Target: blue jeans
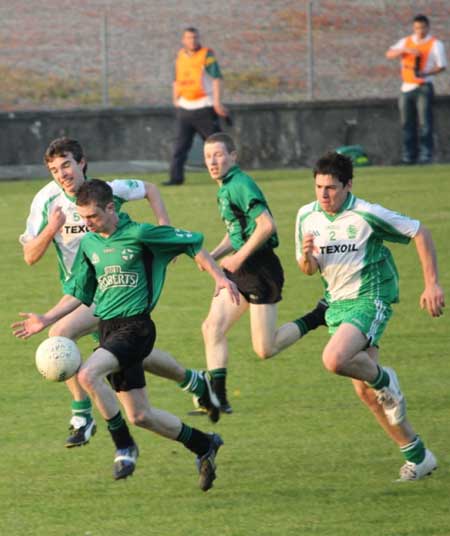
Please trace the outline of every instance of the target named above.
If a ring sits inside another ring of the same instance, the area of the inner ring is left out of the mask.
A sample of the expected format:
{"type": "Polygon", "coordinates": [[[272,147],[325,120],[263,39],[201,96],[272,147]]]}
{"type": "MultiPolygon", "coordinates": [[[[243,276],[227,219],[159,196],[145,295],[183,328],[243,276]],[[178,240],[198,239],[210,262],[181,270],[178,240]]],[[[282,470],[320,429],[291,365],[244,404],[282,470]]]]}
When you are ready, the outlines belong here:
{"type": "Polygon", "coordinates": [[[433,152],[433,116],[432,109],[434,92],[432,83],[425,83],[411,91],[402,93],[399,100],[399,106],[402,130],[402,158],[404,162],[413,163],[417,161],[424,163],[432,161],[433,152]]]}

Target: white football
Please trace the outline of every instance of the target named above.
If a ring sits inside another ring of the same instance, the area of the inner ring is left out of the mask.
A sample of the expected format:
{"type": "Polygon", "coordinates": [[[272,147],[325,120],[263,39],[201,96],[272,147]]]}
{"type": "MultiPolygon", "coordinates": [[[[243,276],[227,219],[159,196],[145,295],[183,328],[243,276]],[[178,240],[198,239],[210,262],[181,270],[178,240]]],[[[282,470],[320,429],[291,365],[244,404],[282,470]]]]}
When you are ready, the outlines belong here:
{"type": "Polygon", "coordinates": [[[59,336],[54,336],[43,341],[36,350],[35,360],[37,369],[45,379],[58,382],[64,381],[70,378],[77,372],[81,365],[81,357],[80,352],[75,342],[65,337],[59,336]]]}

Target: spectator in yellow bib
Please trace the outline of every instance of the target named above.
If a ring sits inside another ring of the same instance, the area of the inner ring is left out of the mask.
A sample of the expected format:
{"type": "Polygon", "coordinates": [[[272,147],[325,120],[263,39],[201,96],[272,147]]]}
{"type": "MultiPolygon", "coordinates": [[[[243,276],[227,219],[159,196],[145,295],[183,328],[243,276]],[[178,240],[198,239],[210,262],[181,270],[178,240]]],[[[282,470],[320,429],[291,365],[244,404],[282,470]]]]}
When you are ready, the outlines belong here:
{"type": "Polygon", "coordinates": [[[433,154],[433,116],[432,109],[434,92],[433,87],[433,77],[446,69],[446,59],[443,43],[430,34],[430,25],[429,20],[425,15],[419,14],[413,18],[413,34],[402,39],[387,50],[386,55],[388,59],[401,58],[401,69],[402,83],[399,104],[402,132],[402,163],[407,164],[428,164],[432,162],[433,154]]]}
{"type": "Polygon", "coordinates": [[[162,184],[166,186],[183,184],[185,179],[184,168],[196,132],[204,139],[217,132],[221,131],[219,117],[228,118],[228,112],[222,103],[222,76],[219,65],[212,49],[201,46],[199,33],[196,28],[188,27],[183,31],[182,42],[183,46],[178,53],[175,66],[175,79],[173,83],[173,103],[176,109],[176,139],[170,167],[170,179],[162,184]]]}

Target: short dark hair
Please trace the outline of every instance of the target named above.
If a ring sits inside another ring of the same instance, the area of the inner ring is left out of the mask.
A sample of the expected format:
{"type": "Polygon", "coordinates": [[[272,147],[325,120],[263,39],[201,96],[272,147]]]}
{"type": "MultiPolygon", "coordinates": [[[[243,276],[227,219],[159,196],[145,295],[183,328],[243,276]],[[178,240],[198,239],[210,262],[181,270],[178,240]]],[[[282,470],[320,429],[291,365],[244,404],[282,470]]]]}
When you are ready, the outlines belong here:
{"type": "Polygon", "coordinates": [[[79,206],[86,206],[92,203],[94,203],[104,210],[109,203],[113,202],[113,193],[112,189],[108,183],[102,180],[96,179],[92,179],[84,182],[81,186],[77,194],[76,205],[79,206]]]}
{"type": "Polygon", "coordinates": [[[351,158],[336,152],[328,152],[317,161],[313,169],[313,175],[315,178],[317,174],[326,175],[330,175],[341,182],[345,187],[349,181],[353,179],[353,164],[351,158]]]}
{"type": "Polygon", "coordinates": [[[424,23],[429,27],[430,25],[429,18],[426,16],[422,14],[417,14],[413,19],[413,23],[418,22],[424,23]]]}
{"type": "Polygon", "coordinates": [[[219,143],[223,143],[229,153],[236,151],[236,146],[231,136],[227,134],[222,132],[218,132],[211,135],[205,140],[204,144],[219,143]]]}
{"type": "MultiPolygon", "coordinates": [[[[72,154],[76,162],[80,162],[84,157],[84,152],[82,146],[77,140],[63,136],[55,139],[49,144],[44,155],[44,161],[47,166],[51,163],[54,158],[67,156],[68,152],[72,154]]],[[[83,168],[83,173],[85,174],[87,170],[87,163],[83,168]]]]}
{"type": "Polygon", "coordinates": [[[193,27],[186,27],[185,29],[184,27],[183,33],[189,32],[190,33],[200,34],[197,28],[193,27]]]}

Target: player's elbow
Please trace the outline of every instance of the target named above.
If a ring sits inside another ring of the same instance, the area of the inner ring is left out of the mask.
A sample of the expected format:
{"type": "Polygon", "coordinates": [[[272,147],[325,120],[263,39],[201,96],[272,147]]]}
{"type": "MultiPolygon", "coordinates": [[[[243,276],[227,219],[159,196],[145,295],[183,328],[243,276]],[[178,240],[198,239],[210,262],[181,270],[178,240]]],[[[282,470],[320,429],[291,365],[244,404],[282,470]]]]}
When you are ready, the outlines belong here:
{"type": "Polygon", "coordinates": [[[24,260],[26,264],[30,266],[36,263],[39,259],[34,255],[32,253],[25,250],[24,251],[24,260]]]}

